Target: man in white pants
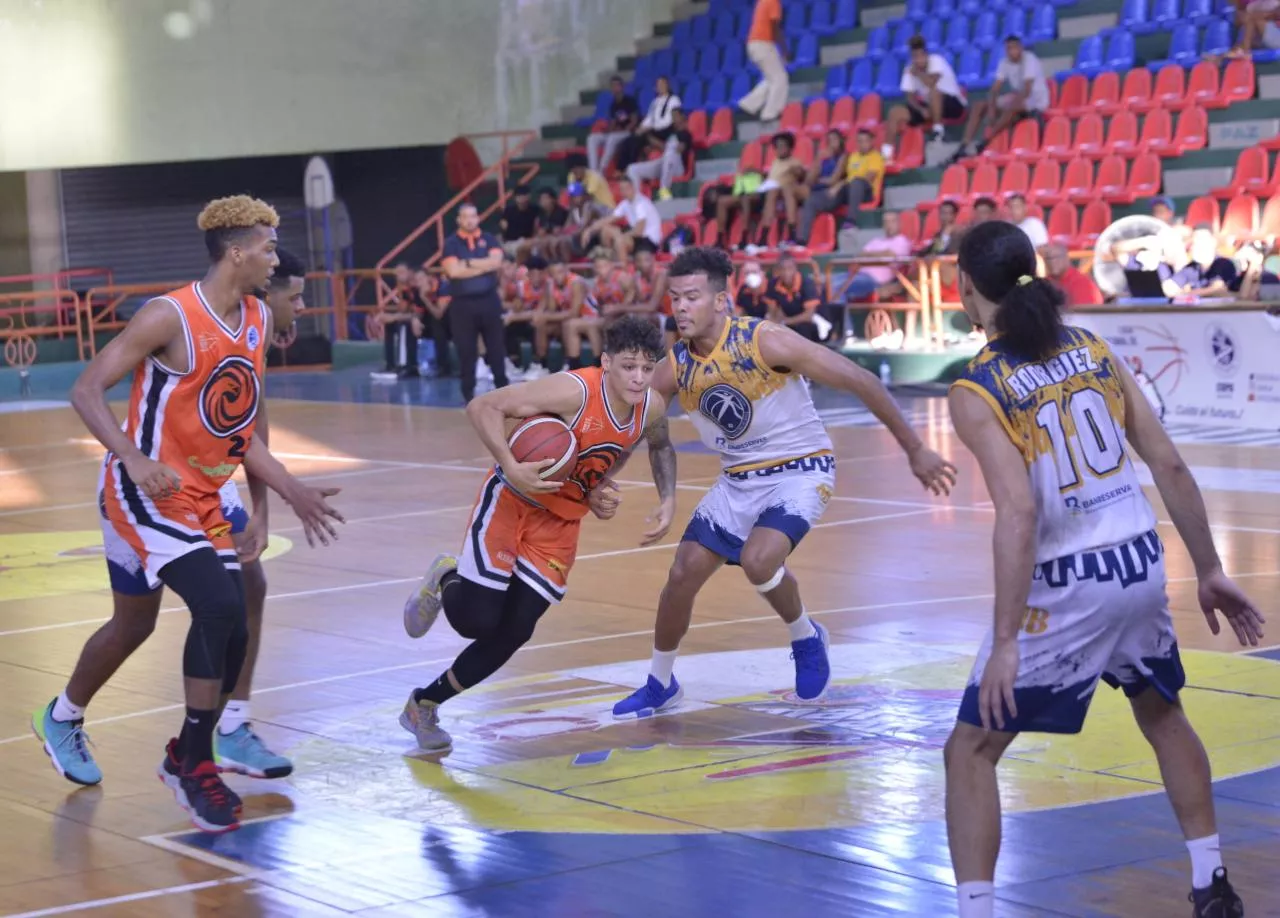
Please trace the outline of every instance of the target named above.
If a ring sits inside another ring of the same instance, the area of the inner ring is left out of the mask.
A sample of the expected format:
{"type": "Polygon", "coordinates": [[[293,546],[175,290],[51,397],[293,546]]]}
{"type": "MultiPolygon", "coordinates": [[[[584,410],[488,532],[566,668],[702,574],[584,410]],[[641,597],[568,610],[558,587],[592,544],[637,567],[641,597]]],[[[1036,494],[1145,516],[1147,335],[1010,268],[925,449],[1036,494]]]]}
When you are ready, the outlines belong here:
{"type": "Polygon", "coordinates": [[[756,0],[752,21],[746,47],[748,59],[761,70],[762,79],[751,92],[739,101],[739,108],[748,115],[758,115],[764,121],[771,121],[779,118],[788,100],[789,80],[785,62],[787,52],[782,27],[783,16],[781,0],[756,0]]]}
{"type": "Polygon", "coordinates": [[[687,128],[686,116],[682,109],[676,107],[672,112],[672,132],[663,145],[663,152],[660,158],[631,164],[627,169],[627,174],[637,188],[643,187],[643,181],[657,180],[659,184],[658,198],[664,200],[671,199],[671,184],[685,171],[687,154],[692,147],[692,136],[687,128]]]}
{"type": "Polygon", "coordinates": [[[610,119],[609,126],[604,132],[590,134],[587,139],[588,168],[593,171],[603,173],[612,161],[619,145],[631,135],[639,120],[639,107],[634,97],[625,94],[625,84],[620,76],[614,76],[610,82],[613,99],[610,108],[610,119]]]}

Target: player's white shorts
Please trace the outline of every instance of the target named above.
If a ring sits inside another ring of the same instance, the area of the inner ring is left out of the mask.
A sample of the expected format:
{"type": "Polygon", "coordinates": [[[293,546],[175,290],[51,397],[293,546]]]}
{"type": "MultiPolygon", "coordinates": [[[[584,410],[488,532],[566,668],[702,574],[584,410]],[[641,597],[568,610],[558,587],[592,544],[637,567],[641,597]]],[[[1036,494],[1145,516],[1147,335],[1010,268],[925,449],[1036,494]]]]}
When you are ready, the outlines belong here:
{"type": "MultiPolygon", "coordinates": [[[[100,480],[100,522],[110,582],[114,592],[130,595],[145,595],[161,587],[155,571],[148,573],[143,560],[108,517],[102,485],[100,480]]],[[[222,516],[230,526],[230,535],[238,534],[246,528],[249,518],[234,481],[228,480],[219,491],[222,516]]],[[[172,560],[186,552],[201,547],[216,547],[229,570],[240,570],[234,551],[220,541],[216,546],[205,538],[172,546],[168,552],[157,550],[156,554],[172,560]]],[[[140,525],[136,531],[149,539],[166,539],[165,534],[140,525]]]]}
{"type": "MultiPolygon", "coordinates": [[[[1133,698],[1150,686],[1171,702],[1186,683],[1167,600],[1164,546],[1153,529],[1127,543],[1072,555],[1036,566],[1023,625],[1018,637],[1021,657],[1014,693],[1018,716],[1011,722],[1006,714],[1004,730],[1011,732],[1079,733],[1099,678],[1133,698]]],[[[978,688],[992,644],[989,632],[974,665],[957,719],[980,727],[978,688]]]]}
{"type": "Polygon", "coordinates": [[[827,454],[789,461],[776,466],[722,475],[698,504],[681,540],[694,541],[723,557],[731,564],[738,564],[742,548],[753,527],[774,528],[788,537],[794,549],[824,512],[834,490],[835,457],[827,454]]]}

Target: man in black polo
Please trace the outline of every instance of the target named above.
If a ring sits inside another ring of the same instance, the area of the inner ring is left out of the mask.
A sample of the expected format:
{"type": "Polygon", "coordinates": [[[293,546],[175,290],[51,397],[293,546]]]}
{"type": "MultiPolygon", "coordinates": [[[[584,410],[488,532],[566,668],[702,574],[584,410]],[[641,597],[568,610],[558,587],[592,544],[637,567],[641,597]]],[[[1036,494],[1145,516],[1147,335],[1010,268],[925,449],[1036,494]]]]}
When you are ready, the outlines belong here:
{"type": "Polygon", "coordinates": [[[490,234],[480,230],[478,213],[473,204],[462,204],[457,219],[458,231],[444,242],[442,266],[450,282],[451,305],[449,315],[454,345],[458,352],[461,387],[464,402],[470,402],[475,390],[479,338],[484,340],[487,362],[492,371],[495,388],[507,385],[502,307],[499,291],[499,272],[504,260],[502,245],[490,234]]]}
{"type": "Polygon", "coordinates": [[[821,301],[814,281],[800,272],[794,258],[785,254],[778,261],[764,297],[767,319],[788,326],[798,333],[816,343],[820,340],[819,331],[814,318],[821,301]]]}

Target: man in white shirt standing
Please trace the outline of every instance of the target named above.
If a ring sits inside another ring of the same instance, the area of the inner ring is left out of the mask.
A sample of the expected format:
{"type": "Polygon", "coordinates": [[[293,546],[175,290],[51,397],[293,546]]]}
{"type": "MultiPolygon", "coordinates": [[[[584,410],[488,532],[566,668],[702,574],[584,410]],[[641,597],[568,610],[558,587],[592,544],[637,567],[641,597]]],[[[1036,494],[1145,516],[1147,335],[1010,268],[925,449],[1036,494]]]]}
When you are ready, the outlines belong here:
{"type": "Polygon", "coordinates": [[[738,102],[739,108],[748,115],[758,115],[762,121],[772,121],[779,118],[788,100],[789,78],[785,63],[787,51],[782,27],[783,17],[781,0],[755,0],[750,29],[747,39],[746,50],[748,58],[761,71],[762,79],[751,91],[738,102]]]}
{"type": "Polygon", "coordinates": [[[992,88],[986,99],[975,109],[966,127],[961,145],[955,154],[954,162],[968,155],[976,155],[986,144],[985,140],[976,146],[972,143],[986,120],[993,120],[986,138],[994,137],[1022,119],[1042,113],[1049,107],[1049,89],[1042,64],[1037,55],[1024,48],[1021,38],[1011,35],[1005,41],[1005,58],[1000,61],[992,88]]]}
{"type": "Polygon", "coordinates": [[[605,245],[612,247],[622,261],[627,260],[633,250],[636,240],[642,238],[648,239],[655,247],[660,248],[663,238],[662,219],[653,201],[639,192],[630,176],[625,176],[619,182],[620,201],[610,215],[594,223],[586,232],[591,233],[599,232],[601,240],[605,245]]]}
{"type": "Polygon", "coordinates": [[[953,69],[942,55],[929,52],[924,38],[917,34],[909,41],[910,61],[903,73],[900,86],[906,98],[906,104],[891,109],[886,120],[886,130],[882,153],[887,161],[893,159],[897,139],[904,126],[931,125],[933,141],[941,140],[944,133],[944,122],[963,120],[967,110],[967,95],[959,84],[953,69]]]}
{"type": "Polygon", "coordinates": [[[1047,228],[1043,220],[1033,215],[1029,215],[1027,203],[1024,196],[1018,192],[1007,198],[1006,207],[1011,222],[1018,226],[1030,240],[1034,249],[1038,252],[1049,242],[1047,228]]]}

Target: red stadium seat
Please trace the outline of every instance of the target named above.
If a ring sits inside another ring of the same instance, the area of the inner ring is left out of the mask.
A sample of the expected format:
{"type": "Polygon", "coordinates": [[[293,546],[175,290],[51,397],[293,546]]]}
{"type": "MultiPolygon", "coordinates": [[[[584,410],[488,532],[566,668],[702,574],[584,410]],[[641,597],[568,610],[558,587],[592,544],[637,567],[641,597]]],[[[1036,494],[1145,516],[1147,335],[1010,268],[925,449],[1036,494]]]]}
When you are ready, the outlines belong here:
{"type": "Polygon", "coordinates": [[[936,200],[917,205],[918,210],[927,211],[935,207],[938,202],[945,201],[950,201],[958,203],[966,197],[968,189],[968,172],[963,165],[956,164],[946,168],[942,176],[936,200]]]}
{"type": "Polygon", "coordinates": [[[794,101],[788,103],[784,108],[780,118],[778,131],[797,134],[802,131],[804,124],[804,114],[802,102],[794,101]]]}
{"type": "Polygon", "coordinates": [[[1137,156],[1130,165],[1129,174],[1124,197],[1116,199],[1132,203],[1133,201],[1157,195],[1160,191],[1162,183],[1162,167],[1159,157],[1148,152],[1137,156]]]}
{"type": "Polygon", "coordinates": [[[1060,162],[1065,162],[1076,156],[1071,141],[1071,123],[1066,116],[1059,115],[1050,119],[1046,126],[1041,146],[1041,155],[1050,157],[1060,162]]]}
{"type": "Polygon", "coordinates": [[[1218,201],[1213,197],[1205,195],[1195,198],[1188,207],[1185,218],[1186,225],[1194,227],[1199,224],[1206,223],[1211,225],[1216,234],[1221,228],[1221,219],[1218,201]]]}
{"type": "Polygon", "coordinates": [[[1151,71],[1144,67],[1138,67],[1131,70],[1126,74],[1116,109],[1106,113],[1112,114],[1114,111],[1127,109],[1141,113],[1155,107],[1152,97],[1153,87],[1153,79],[1151,71]]]}
{"type": "Polygon", "coordinates": [[[855,122],[857,127],[875,128],[883,122],[883,106],[881,96],[876,93],[870,93],[860,99],[858,104],[855,122]]]}
{"type": "Polygon", "coordinates": [[[811,102],[805,114],[803,129],[805,133],[816,139],[822,137],[826,132],[829,119],[829,104],[826,99],[820,97],[811,102]]]}
{"type": "Polygon", "coordinates": [[[996,199],[999,185],[999,175],[997,167],[991,162],[981,162],[974,171],[970,181],[967,197],[970,203],[981,197],[996,199]]]}
{"type": "Polygon", "coordinates": [[[822,213],[815,219],[807,246],[810,252],[816,254],[825,254],[834,251],[836,243],[836,228],[834,216],[829,213],[822,213]]]}
{"type": "Polygon", "coordinates": [[[1074,142],[1074,148],[1078,154],[1094,159],[1101,159],[1105,154],[1104,131],[1102,117],[1095,112],[1082,116],[1076,123],[1074,142]]]}
{"type": "Polygon", "coordinates": [[[1071,245],[1075,248],[1086,249],[1093,248],[1099,235],[1113,222],[1111,208],[1109,204],[1101,200],[1095,200],[1088,203],[1084,208],[1081,216],[1079,230],[1071,245]]]}
{"type": "Polygon", "coordinates": [[[1004,201],[1014,194],[1020,194],[1025,197],[1029,189],[1030,179],[1030,171],[1028,165],[1024,162],[1014,162],[1004,167],[1001,173],[999,185],[997,191],[998,199],[1004,201]]]}
{"type": "Polygon", "coordinates": [[[1182,66],[1171,64],[1162,68],[1157,72],[1152,95],[1154,103],[1160,106],[1168,108],[1178,108],[1182,106],[1186,93],[1186,72],[1182,66]]]}
{"type": "Polygon", "coordinates": [[[920,234],[921,229],[919,212],[912,210],[904,210],[899,213],[900,232],[912,242],[913,247],[921,243],[920,234]]]}
{"type": "Polygon", "coordinates": [[[731,141],[735,135],[732,110],[726,107],[716,111],[712,117],[707,137],[707,146],[713,146],[731,141]]]}
{"type": "Polygon", "coordinates": [[[1051,241],[1069,246],[1078,233],[1078,219],[1077,208],[1071,203],[1058,203],[1051,209],[1047,223],[1047,231],[1051,241]]]}
{"type": "Polygon", "coordinates": [[[1102,113],[1105,109],[1117,107],[1120,91],[1120,81],[1118,73],[1110,70],[1097,75],[1094,79],[1087,98],[1082,105],[1069,107],[1066,111],[1069,117],[1080,117],[1089,113],[1102,113]]]}
{"type": "Polygon", "coordinates": [[[1172,140],[1172,117],[1169,111],[1163,108],[1156,108],[1145,115],[1139,142],[1139,148],[1163,156],[1176,156],[1177,150],[1172,140]]]}
{"type": "Polygon", "coordinates": [[[1123,157],[1130,157],[1137,154],[1138,146],[1138,127],[1136,114],[1126,110],[1118,113],[1112,117],[1107,130],[1106,150],[1107,154],[1117,154],[1123,157]]]}
{"type": "Polygon", "coordinates": [[[921,167],[924,162],[924,133],[922,128],[917,127],[904,130],[899,141],[899,147],[892,163],[885,169],[890,174],[921,167]]]}
{"type": "Polygon", "coordinates": [[[1024,162],[1032,162],[1039,158],[1041,141],[1040,136],[1039,122],[1034,119],[1027,119],[1018,123],[1010,137],[1008,160],[999,163],[1003,166],[1007,161],[1018,160],[1024,162]]]}
{"type": "Polygon", "coordinates": [[[1183,110],[1179,116],[1177,128],[1172,142],[1176,155],[1180,155],[1186,152],[1204,149],[1207,144],[1209,125],[1207,112],[1201,106],[1192,106],[1183,110]]]}
{"type": "Polygon", "coordinates": [[[757,139],[746,144],[740,154],[737,170],[738,174],[753,171],[762,172],[766,168],[764,162],[765,153],[761,141],[757,139]]]}
{"type": "Polygon", "coordinates": [[[1084,157],[1077,157],[1068,163],[1065,170],[1061,187],[1060,199],[1082,204],[1088,203],[1094,196],[1094,164],[1084,157]]]}
{"type": "Polygon", "coordinates": [[[1057,99],[1045,113],[1049,116],[1064,114],[1069,110],[1083,106],[1087,100],[1089,87],[1088,79],[1081,74],[1072,74],[1062,83],[1057,99]]]}
{"type": "Polygon", "coordinates": [[[851,97],[845,96],[836,100],[831,110],[828,124],[830,129],[844,133],[851,130],[855,121],[855,100],[851,97]]]}
{"type": "Polygon", "coordinates": [[[1252,237],[1259,223],[1259,201],[1253,194],[1243,193],[1231,198],[1224,213],[1220,230],[1220,235],[1233,240],[1238,240],[1252,237]]]}
{"type": "Polygon", "coordinates": [[[1097,195],[1109,202],[1120,202],[1125,200],[1127,193],[1127,179],[1125,162],[1120,156],[1112,154],[1105,157],[1101,160],[1096,177],[1094,188],[1097,195]]]}
{"type": "Polygon", "coordinates": [[[1229,199],[1242,192],[1251,192],[1268,184],[1268,159],[1266,151],[1260,147],[1254,146],[1241,151],[1238,157],[1231,182],[1226,186],[1212,189],[1209,193],[1216,198],[1229,199]]]}
{"type": "Polygon", "coordinates": [[[1256,90],[1256,70],[1252,59],[1237,59],[1229,62],[1223,74],[1219,98],[1225,104],[1248,100],[1253,98],[1256,90]]]}
{"type": "Polygon", "coordinates": [[[1036,164],[1029,188],[1028,197],[1031,201],[1041,204],[1052,204],[1060,198],[1061,173],[1061,167],[1058,162],[1048,159],[1043,159],[1036,164]]]}
{"type": "Polygon", "coordinates": [[[1225,108],[1228,102],[1220,98],[1220,86],[1218,65],[1211,61],[1202,61],[1193,67],[1190,74],[1184,99],[1178,108],[1185,108],[1193,104],[1212,109],[1225,108]]]}
{"type": "Polygon", "coordinates": [[[696,148],[704,149],[708,146],[707,142],[708,126],[706,110],[698,109],[689,114],[687,122],[687,129],[693,139],[693,143],[696,148]]]}
{"type": "Polygon", "coordinates": [[[1257,230],[1256,236],[1269,240],[1280,237],[1280,195],[1272,195],[1267,201],[1262,211],[1257,230]]]}

